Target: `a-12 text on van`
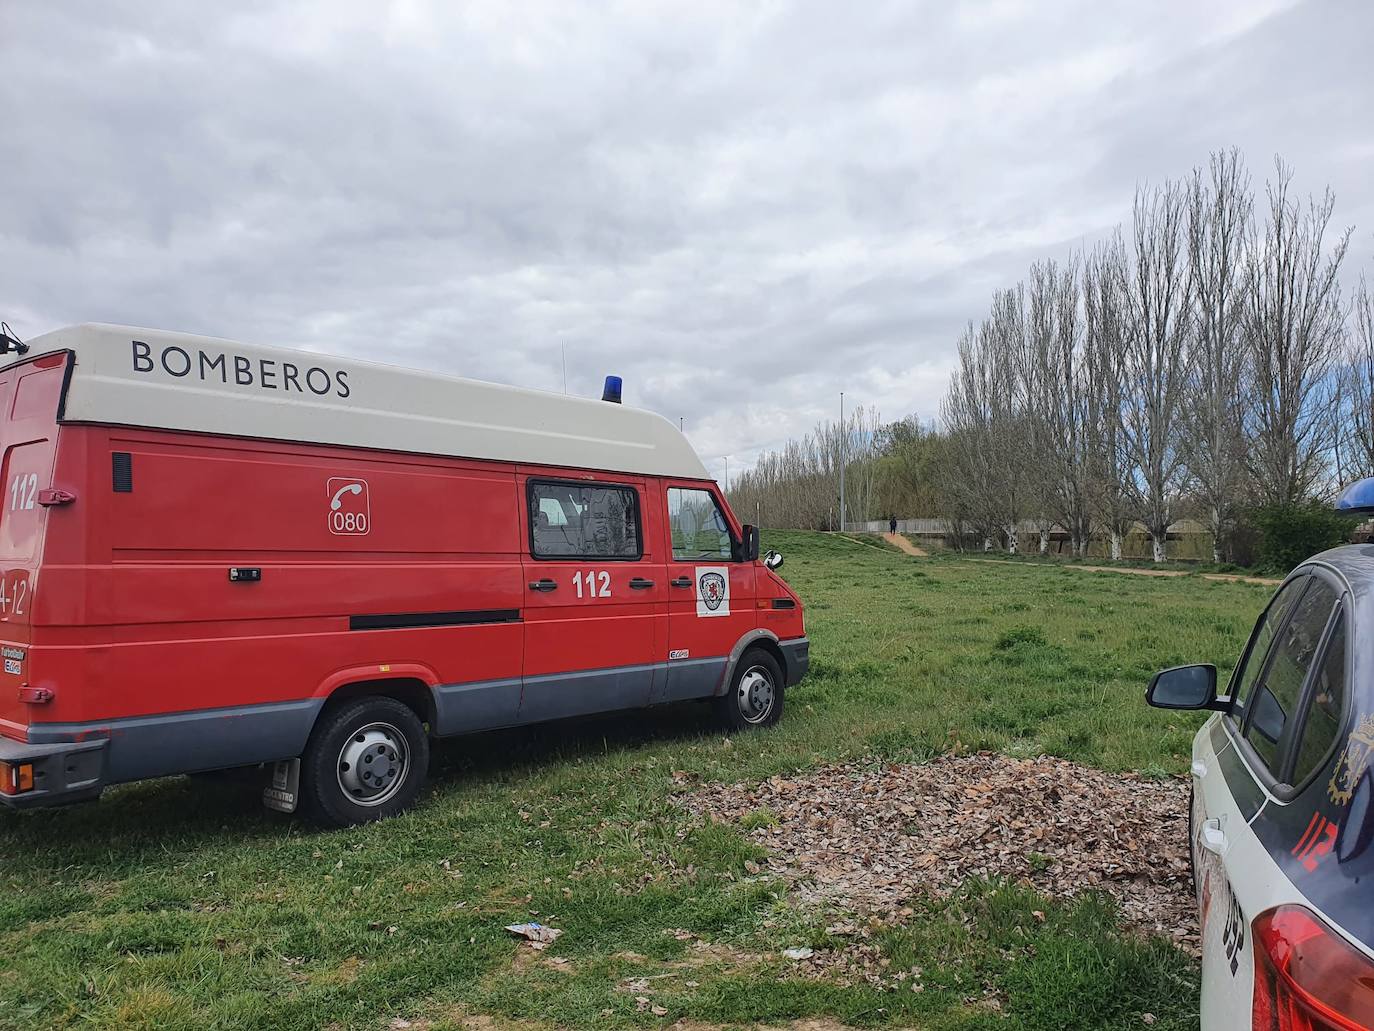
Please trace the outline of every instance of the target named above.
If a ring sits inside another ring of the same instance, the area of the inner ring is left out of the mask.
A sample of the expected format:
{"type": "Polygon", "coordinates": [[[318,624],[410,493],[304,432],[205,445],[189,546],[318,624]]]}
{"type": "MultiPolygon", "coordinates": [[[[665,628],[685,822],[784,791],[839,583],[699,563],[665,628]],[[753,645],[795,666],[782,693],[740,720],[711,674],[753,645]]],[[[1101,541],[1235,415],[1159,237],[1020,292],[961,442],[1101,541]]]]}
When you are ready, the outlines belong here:
{"type": "Polygon", "coordinates": [[[431,738],[691,699],[708,699],[729,728],[767,727],[781,716],[785,689],[805,675],[809,657],[800,600],[774,571],[781,557],[759,561],[757,529],[740,524],[680,429],[659,416],[616,403],[506,387],[303,352],[146,330],[87,324],[46,334],[0,373],[4,497],[0,524],[0,801],[17,809],[93,799],[108,785],[171,774],[270,764],[267,804],[336,825],[387,816],[411,803],[423,786],[431,738]]]}

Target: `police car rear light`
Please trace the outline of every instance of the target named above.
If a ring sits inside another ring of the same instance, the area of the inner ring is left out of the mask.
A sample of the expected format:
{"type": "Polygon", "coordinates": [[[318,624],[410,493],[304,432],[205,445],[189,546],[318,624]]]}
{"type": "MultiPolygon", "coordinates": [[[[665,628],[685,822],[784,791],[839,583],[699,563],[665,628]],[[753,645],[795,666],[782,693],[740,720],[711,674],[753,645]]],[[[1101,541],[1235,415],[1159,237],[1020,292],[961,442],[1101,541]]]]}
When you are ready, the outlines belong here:
{"type": "Polygon", "coordinates": [[[1360,952],[1308,909],[1287,904],[1261,914],[1254,922],[1255,979],[1251,1025],[1258,1031],[1357,1031],[1374,1027],[1374,961],[1360,952]]]}
{"type": "Polygon", "coordinates": [[[0,762],[0,793],[12,796],[32,790],[34,786],[34,771],[32,763],[16,763],[0,762]]]}

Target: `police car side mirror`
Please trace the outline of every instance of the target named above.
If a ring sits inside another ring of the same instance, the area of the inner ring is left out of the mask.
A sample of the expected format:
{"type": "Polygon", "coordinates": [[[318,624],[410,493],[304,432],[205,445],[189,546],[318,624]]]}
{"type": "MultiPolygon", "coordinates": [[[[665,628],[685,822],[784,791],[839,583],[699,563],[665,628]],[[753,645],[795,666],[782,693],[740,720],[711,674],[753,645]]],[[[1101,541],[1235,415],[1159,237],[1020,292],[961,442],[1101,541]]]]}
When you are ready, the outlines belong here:
{"type": "Polygon", "coordinates": [[[1216,693],[1217,674],[1216,667],[1211,664],[1195,664],[1163,670],[1154,676],[1147,691],[1147,702],[1154,707],[1179,710],[1224,709],[1224,705],[1218,703],[1216,693]]]}
{"type": "Polygon", "coordinates": [[[765,566],[770,570],[775,571],[783,566],[784,562],[783,556],[775,550],[770,550],[765,556],[763,560],[765,566]]]}

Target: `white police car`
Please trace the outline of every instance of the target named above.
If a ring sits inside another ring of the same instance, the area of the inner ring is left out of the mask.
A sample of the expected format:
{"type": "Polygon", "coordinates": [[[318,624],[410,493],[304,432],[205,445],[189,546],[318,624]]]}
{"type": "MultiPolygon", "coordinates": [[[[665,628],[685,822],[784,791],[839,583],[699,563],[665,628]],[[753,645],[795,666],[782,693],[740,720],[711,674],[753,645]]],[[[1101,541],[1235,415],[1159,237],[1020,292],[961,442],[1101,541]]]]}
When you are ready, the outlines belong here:
{"type": "MultiPolygon", "coordinates": [[[[1195,737],[1192,767],[1191,851],[1202,926],[1203,956],[1201,1027],[1274,1031],[1374,1028],[1374,807],[1371,802],[1374,755],[1374,545],[1349,545],[1318,554],[1290,574],[1261,615],[1223,696],[1218,697],[1215,666],[1194,664],[1157,673],[1146,694],[1150,704],[1164,708],[1217,710],[1195,737]]],[[[1374,480],[1364,480],[1348,489],[1337,507],[1350,511],[1374,511],[1374,480]]]]}

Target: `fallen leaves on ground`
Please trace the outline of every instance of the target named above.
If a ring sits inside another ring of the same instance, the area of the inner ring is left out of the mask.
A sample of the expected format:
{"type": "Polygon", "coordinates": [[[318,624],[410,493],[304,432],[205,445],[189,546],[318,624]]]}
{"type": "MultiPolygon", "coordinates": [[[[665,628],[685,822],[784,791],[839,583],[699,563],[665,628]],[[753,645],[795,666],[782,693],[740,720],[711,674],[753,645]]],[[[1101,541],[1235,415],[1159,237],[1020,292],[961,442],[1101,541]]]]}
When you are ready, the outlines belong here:
{"type": "Polygon", "coordinates": [[[1115,899],[1127,923],[1163,934],[1195,953],[1198,941],[1188,862],[1187,787],[1180,779],[1154,780],[1130,773],[1111,774],[1056,758],[1015,759],[991,753],[941,757],[922,765],[855,763],[829,766],[797,777],[776,776],[757,785],[710,785],[682,797],[683,805],[704,818],[734,824],[747,814],[764,811],[769,818],[747,834],[771,853],[757,871],[785,877],[806,897],[901,921],[906,901],[924,894],[945,895],[969,878],[1009,878],[1061,899],[1098,889],[1115,899]]]}

